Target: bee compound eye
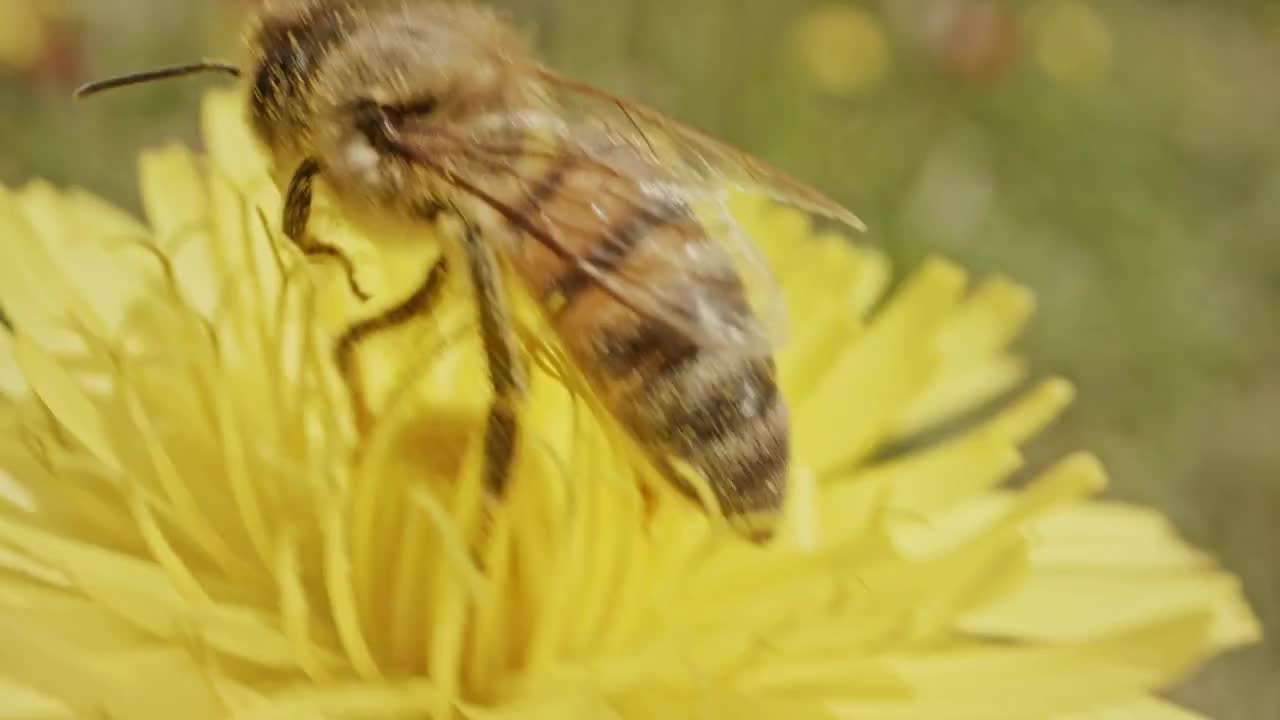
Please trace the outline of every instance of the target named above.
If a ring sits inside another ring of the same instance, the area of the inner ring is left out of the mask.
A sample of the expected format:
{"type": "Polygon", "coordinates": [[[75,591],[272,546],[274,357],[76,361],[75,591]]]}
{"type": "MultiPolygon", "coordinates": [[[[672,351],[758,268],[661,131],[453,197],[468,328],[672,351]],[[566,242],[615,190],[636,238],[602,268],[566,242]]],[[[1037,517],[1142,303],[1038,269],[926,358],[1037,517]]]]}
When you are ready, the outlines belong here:
{"type": "Polygon", "coordinates": [[[316,3],[284,3],[288,10],[272,14],[268,12],[267,18],[257,31],[256,44],[259,54],[259,61],[253,79],[254,101],[260,109],[280,109],[287,101],[301,96],[312,81],[314,73],[335,46],[339,44],[344,30],[344,16],[335,12],[319,12],[309,8],[316,3]]]}
{"type": "Polygon", "coordinates": [[[369,98],[361,98],[349,104],[347,109],[350,114],[352,125],[374,147],[381,150],[393,149],[393,140],[397,131],[392,109],[369,98]]]}

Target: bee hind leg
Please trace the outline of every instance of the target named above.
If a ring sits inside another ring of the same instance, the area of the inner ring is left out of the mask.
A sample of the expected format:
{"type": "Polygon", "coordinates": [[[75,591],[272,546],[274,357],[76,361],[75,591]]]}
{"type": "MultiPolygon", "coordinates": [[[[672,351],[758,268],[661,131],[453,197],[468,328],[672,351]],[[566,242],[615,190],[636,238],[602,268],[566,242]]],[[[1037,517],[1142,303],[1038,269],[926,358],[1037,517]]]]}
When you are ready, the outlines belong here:
{"type": "Polygon", "coordinates": [[[312,205],[314,179],[322,173],[319,163],[313,158],[307,158],[296,169],[289,183],[284,204],[283,219],[284,232],[306,256],[329,259],[338,263],[343,271],[351,292],[362,301],[369,300],[369,295],[358,284],[353,263],[339,248],[316,240],[307,231],[312,205]]]}

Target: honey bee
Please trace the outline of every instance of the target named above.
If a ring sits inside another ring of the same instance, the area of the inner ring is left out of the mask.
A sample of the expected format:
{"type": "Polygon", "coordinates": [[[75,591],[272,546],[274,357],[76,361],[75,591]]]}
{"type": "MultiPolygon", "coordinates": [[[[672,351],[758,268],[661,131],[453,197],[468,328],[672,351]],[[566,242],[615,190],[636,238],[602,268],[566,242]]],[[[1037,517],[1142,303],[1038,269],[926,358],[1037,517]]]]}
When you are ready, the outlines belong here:
{"type": "MultiPolygon", "coordinates": [[[[856,228],[860,223],[848,210],[771,167],[651,109],[565,76],[542,64],[506,19],[478,5],[431,2],[387,5],[346,0],[296,0],[268,4],[251,25],[246,114],[258,138],[281,169],[284,233],[305,252],[350,264],[340,252],[307,232],[314,182],[325,182],[342,208],[404,220],[438,222],[443,214],[455,220],[455,245],[473,296],[493,393],[485,434],[485,478],[492,495],[501,497],[517,449],[519,406],[526,387],[525,361],[513,325],[507,276],[538,302],[569,358],[582,370],[605,406],[675,486],[697,500],[705,487],[734,530],[758,542],[772,537],[786,494],[791,453],[787,405],[779,393],[774,357],[783,327],[780,295],[754,245],[724,207],[729,193],[745,190],[856,228]]],[[[351,329],[337,344],[338,365],[349,371],[354,343],[368,334],[431,310],[451,263],[441,259],[414,294],[384,314],[351,329]]],[[[139,82],[209,71],[242,74],[235,65],[209,61],[90,83],[79,95],[139,82]]]]}

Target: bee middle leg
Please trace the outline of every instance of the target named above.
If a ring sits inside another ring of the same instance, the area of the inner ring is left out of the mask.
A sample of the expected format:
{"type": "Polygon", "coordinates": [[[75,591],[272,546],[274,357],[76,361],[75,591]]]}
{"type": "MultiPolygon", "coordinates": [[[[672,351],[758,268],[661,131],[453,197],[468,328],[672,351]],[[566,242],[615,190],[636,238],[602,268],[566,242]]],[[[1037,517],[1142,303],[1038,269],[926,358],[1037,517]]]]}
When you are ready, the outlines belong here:
{"type": "MultiPolygon", "coordinates": [[[[487,491],[492,498],[500,497],[505,490],[515,456],[518,427],[517,410],[526,390],[526,375],[497,258],[470,223],[463,220],[462,243],[477,309],[482,342],[494,398],[487,415],[484,440],[484,482],[487,491]]],[[[362,427],[371,417],[356,365],[356,351],[360,343],[367,338],[429,313],[443,290],[448,272],[446,261],[442,258],[433,265],[418,288],[401,302],[378,315],[353,325],[342,334],[335,345],[335,361],[351,392],[354,410],[362,427]]],[[[433,216],[438,212],[438,208],[429,213],[433,216]]]]}
{"type": "Polygon", "coordinates": [[[526,391],[527,381],[499,265],[491,247],[484,243],[477,229],[463,218],[463,244],[476,303],[482,342],[494,396],[487,418],[484,441],[485,464],[483,480],[492,498],[500,497],[505,490],[515,456],[518,428],[517,409],[526,391]]]}
{"type": "Polygon", "coordinates": [[[363,301],[369,299],[369,295],[358,284],[353,263],[338,247],[318,241],[307,232],[312,207],[314,179],[321,174],[321,167],[315,158],[307,158],[296,169],[290,181],[285,197],[283,213],[283,228],[286,235],[307,257],[319,257],[336,261],[342,268],[351,292],[363,301]]]}

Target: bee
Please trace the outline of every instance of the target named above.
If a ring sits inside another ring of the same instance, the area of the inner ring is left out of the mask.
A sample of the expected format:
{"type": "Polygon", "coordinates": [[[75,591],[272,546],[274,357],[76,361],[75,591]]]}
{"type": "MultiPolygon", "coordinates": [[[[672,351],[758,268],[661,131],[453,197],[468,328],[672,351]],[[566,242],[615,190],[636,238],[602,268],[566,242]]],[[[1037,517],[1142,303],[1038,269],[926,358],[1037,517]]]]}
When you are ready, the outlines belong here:
{"type": "MultiPolygon", "coordinates": [[[[772,536],[786,496],[791,455],[787,404],[779,393],[775,357],[784,326],[780,293],[746,231],[734,222],[724,202],[731,192],[756,192],[816,216],[861,228],[857,217],[827,197],[770,166],[648,108],[557,72],[542,64],[507,19],[478,5],[437,2],[381,4],[339,0],[296,0],[270,4],[258,13],[248,36],[252,59],[245,71],[226,63],[208,61],[90,83],[80,95],[144,81],[211,71],[246,76],[248,121],[282,173],[284,233],[307,254],[335,259],[352,269],[339,250],[314,239],[308,230],[314,183],[325,182],[340,206],[354,215],[438,223],[444,214],[454,219],[456,253],[472,292],[493,395],[485,432],[485,478],[490,493],[501,498],[517,450],[519,407],[528,381],[509,301],[513,290],[528,293],[544,312],[566,354],[586,376],[604,406],[676,487],[698,501],[706,488],[732,528],[760,543],[772,536]]],[[[430,309],[452,264],[447,258],[434,265],[417,291],[384,314],[349,330],[337,343],[338,364],[347,372],[356,340],[430,309]]]]}

